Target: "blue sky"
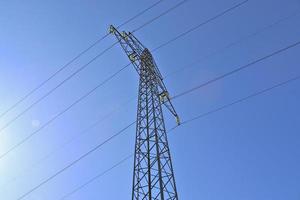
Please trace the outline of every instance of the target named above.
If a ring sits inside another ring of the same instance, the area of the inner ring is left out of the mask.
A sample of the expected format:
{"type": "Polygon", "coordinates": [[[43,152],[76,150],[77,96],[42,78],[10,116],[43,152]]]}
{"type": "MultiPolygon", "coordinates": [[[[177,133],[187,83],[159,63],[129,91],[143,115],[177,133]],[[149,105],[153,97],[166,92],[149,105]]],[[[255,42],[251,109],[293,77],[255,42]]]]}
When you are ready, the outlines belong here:
{"type": "MultiPolygon", "coordinates": [[[[300,141],[299,92],[300,80],[294,82],[176,129],[168,135],[180,199],[229,200],[279,200],[286,199],[295,200],[300,198],[300,141]]],[[[33,0],[23,1],[0,1],[0,81],[1,113],[85,48],[106,33],[110,24],[118,25],[156,1],[101,1],[33,0]]],[[[300,40],[300,0],[251,0],[242,6],[155,52],[154,56],[163,75],[167,76],[165,81],[170,93],[174,95],[296,42],[300,40]],[[173,72],[196,60],[200,62],[178,73],[173,72]]],[[[14,200],[90,149],[135,120],[138,77],[133,67],[130,67],[56,120],[25,143],[0,160],[0,180],[1,200],[14,200]],[[115,112],[83,136],[77,137],[88,125],[114,111],[115,112]],[[62,148],[58,148],[72,138],[78,138],[62,148]]],[[[296,76],[300,75],[299,58],[300,47],[297,46],[240,72],[175,100],[174,104],[182,120],[186,120],[296,76]]],[[[52,117],[127,63],[127,59],[121,47],[117,45],[0,133],[0,150],[1,154],[44,124],[52,117]]],[[[133,126],[123,134],[35,191],[25,199],[32,200],[56,200],[97,174],[102,172],[133,152],[135,130],[133,126]]],[[[137,32],[136,36],[151,50],[194,26],[241,2],[236,0],[189,0],[188,2],[137,32]]],[[[131,199],[133,159],[130,159],[112,171],[68,198],[70,199],[131,199]]],[[[78,60],[0,120],[1,127],[15,116],[73,72],[115,41],[114,37],[110,36],[78,60]]],[[[165,1],[121,29],[129,32],[180,1],[165,1]]],[[[166,111],[165,116],[168,129],[176,125],[173,117],[166,111]]]]}

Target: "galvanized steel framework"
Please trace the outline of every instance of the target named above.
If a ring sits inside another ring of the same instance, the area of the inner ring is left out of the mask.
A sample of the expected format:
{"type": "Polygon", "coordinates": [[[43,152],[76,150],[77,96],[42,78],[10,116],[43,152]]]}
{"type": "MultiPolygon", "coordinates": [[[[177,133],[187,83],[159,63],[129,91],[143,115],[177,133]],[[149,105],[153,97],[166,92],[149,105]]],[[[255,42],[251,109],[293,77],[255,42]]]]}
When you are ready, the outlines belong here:
{"type": "Polygon", "coordinates": [[[143,46],[133,34],[125,32],[120,33],[117,29],[112,26],[110,28],[110,33],[114,34],[118,40],[128,57],[134,66],[139,75],[139,89],[137,114],[136,137],[134,161],[133,187],[132,192],[132,200],[178,200],[178,196],[176,187],[171,158],[163,116],[162,105],[164,105],[175,117],[179,125],[179,118],[172,104],[161,75],[149,50],[143,46]]]}

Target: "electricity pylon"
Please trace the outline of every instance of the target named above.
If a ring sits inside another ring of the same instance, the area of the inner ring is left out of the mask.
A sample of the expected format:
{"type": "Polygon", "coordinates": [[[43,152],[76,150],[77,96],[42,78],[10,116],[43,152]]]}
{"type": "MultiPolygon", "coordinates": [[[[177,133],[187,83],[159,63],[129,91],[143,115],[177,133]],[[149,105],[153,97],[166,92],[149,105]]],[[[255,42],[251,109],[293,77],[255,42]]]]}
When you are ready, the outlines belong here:
{"type": "Polygon", "coordinates": [[[149,50],[143,46],[139,40],[131,33],[124,32],[120,33],[114,26],[110,26],[110,33],[115,35],[139,75],[139,89],[138,100],[136,134],[134,161],[134,172],[133,179],[132,200],[178,200],[178,196],[177,192],[169,147],[167,137],[162,109],[162,104],[174,115],[179,126],[179,118],[171,102],[161,74],[149,50]]]}

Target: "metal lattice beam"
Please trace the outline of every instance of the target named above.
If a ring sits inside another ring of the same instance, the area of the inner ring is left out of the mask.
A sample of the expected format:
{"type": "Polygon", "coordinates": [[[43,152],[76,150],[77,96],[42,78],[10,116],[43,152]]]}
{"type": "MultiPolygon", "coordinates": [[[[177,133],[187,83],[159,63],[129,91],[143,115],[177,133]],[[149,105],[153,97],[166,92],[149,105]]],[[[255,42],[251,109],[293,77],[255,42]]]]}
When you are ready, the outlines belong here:
{"type": "Polygon", "coordinates": [[[128,57],[134,66],[139,75],[139,86],[137,115],[136,136],[134,163],[133,188],[132,191],[132,200],[178,200],[178,196],[175,181],[168,141],[166,132],[162,108],[163,104],[176,118],[178,124],[179,122],[179,118],[171,102],[166,88],[163,82],[162,77],[149,50],[143,46],[133,34],[124,32],[121,33],[111,25],[110,32],[115,35],[128,57]]]}

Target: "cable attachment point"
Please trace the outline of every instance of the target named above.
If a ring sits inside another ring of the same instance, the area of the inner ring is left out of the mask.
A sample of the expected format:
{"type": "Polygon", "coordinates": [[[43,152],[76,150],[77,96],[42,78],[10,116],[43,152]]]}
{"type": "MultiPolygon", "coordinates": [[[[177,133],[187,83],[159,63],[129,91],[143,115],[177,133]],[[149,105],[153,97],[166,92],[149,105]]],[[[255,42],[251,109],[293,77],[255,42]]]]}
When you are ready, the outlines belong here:
{"type": "Polygon", "coordinates": [[[110,25],[109,29],[109,33],[112,34],[114,34],[116,30],[114,26],[112,25],[110,25]]]}
{"type": "Polygon", "coordinates": [[[166,91],[162,91],[164,92],[160,93],[159,98],[160,96],[160,101],[163,103],[167,101],[169,98],[169,93],[166,91]]]}
{"type": "Polygon", "coordinates": [[[121,34],[124,40],[127,41],[128,40],[128,36],[126,32],[124,30],[121,34]]]}
{"type": "Polygon", "coordinates": [[[175,116],[177,125],[179,126],[181,123],[179,116],[177,116],[179,115],[175,116]]]}
{"type": "Polygon", "coordinates": [[[136,56],[137,56],[135,52],[132,53],[128,56],[130,60],[130,61],[135,62],[136,60],[136,56]]]}

